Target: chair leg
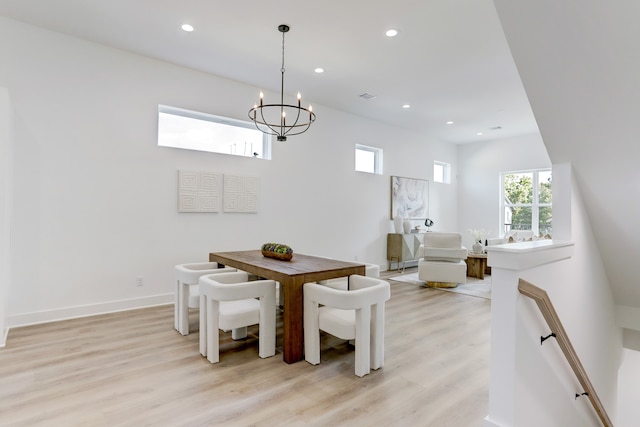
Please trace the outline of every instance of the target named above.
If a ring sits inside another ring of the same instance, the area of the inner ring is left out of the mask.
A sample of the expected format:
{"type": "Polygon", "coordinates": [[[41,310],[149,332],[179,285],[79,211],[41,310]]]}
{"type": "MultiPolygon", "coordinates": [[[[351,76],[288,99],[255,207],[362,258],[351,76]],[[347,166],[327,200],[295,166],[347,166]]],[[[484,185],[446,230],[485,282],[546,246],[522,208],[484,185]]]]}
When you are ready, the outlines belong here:
{"type": "Polygon", "coordinates": [[[211,299],[207,297],[207,331],[206,329],[207,337],[207,358],[210,363],[217,363],[219,360],[219,302],[211,299]]]}
{"type": "Polygon", "coordinates": [[[304,333],[304,346],[305,360],[311,364],[316,365],[320,363],[320,341],[318,317],[318,303],[305,300],[304,309],[304,325],[303,329],[304,333]]]}
{"type": "Polygon", "coordinates": [[[372,308],[372,315],[371,344],[371,369],[380,369],[384,364],[384,320],[385,306],[384,302],[374,305],[372,308]]]}
{"type": "Polygon", "coordinates": [[[275,291],[260,298],[260,310],[259,333],[259,357],[264,358],[275,355],[276,327],[276,314],[273,308],[275,304],[275,291]]]}
{"type": "Polygon", "coordinates": [[[207,299],[205,295],[201,294],[200,299],[199,322],[199,339],[200,355],[207,357],[207,299]]]}
{"type": "Polygon", "coordinates": [[[360,309],[356,310],[356,316],[355,369],[355,375],[361,377],[370,373],[370,334],[371,312],[371,308],[368,306],[360,309]]]}
{"type": "Polygon", "coordinates": [[[183,335],[189,335],[189,309],[188,305],[189,299],[189,284],[181,282],[180,287],[180,296],[179,309],[180,313],[179,320],[179,332],[183,335]]]}
{"type": "Polygon", "coordinates": [[[237,328],[232,330],[232,339],[235,340],[245,339],[247,336],[247,332],[248,328],[246,326],[244,327],[237,328]]]}
{"type": "Polygon", "coordinates": [[[181,316],[180,307],[181,299],[180,294],[180,290],[181,284],[179,280],[176,280],[175,290],[174,303],[174,328],[176,331],[180,331],[180,314],[181,316]]]}

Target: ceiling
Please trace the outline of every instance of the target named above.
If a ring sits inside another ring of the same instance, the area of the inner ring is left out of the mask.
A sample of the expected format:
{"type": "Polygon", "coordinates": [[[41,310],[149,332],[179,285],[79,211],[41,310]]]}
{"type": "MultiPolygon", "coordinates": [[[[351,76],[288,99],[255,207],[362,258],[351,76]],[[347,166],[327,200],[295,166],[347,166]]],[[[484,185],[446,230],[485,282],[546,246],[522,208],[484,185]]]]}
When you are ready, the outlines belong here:
{"type": "Polygon", "coordinates": [[[280,91],[282,35],[277,29],[279,23],[291,26],[285,40],[285,97],[301,92],[304,104],[311,103],[321,121],[323,105],[421,133],[428,137],[459,144],[538,133],[537,125],[502,31],[492,0],[397,0],[391,3],[360,0],[329,0],[314,2],[287,0],[268,1],[170,0],[0,0],[0,15],[56,31],[239,81],[256,87],[256,100],[259,89],[276,93],[280,91]],[[400,33],[394,38],[385,37],[385,30],[396,28],[400,33]],[[179,28],[185,23],[193,24],[195,31],[188,33],[179,28]],[[359,96],[364,93],[374,94],[376,98],[365,100],[359,96]],[[324,74],[314,73],[316,67],[325,68],[324,74]]]}

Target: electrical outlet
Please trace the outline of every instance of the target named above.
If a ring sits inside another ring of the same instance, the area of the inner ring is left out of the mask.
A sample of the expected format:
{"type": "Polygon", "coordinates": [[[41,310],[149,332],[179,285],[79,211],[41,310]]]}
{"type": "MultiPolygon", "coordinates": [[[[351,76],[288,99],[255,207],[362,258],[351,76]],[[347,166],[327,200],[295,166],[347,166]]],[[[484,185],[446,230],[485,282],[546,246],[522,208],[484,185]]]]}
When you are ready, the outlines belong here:
{"type": "Polygon", "coordinates": [[[136,285],[139,286],[143,286],[144,284],[144,278],[142,276],[138,276],[136,279],[136,285]]]}

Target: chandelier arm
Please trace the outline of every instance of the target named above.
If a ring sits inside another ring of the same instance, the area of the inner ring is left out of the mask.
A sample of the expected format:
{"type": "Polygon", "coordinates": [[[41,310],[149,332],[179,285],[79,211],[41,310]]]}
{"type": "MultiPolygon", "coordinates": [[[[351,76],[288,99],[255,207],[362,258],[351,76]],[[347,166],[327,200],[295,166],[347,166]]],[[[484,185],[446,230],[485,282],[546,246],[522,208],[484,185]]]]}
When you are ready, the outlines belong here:
{"type": "Polygon", "coordinates": [[[288,126],[290,128],[283,133],[286,135],[288,134],[295,135],[295,133],[290,133],[291,131],[297,127],[301,126],[305,126],[305,123],[298,125],[298,122],[300,118],[300,112],[302,111],[301,107],[297,107],[297,115],[295,120],[293,124],[288,126]]]}
{"type": "Polygon", "coordinates": [[[281,136],[274,128],[275,125],[273,124],[268,123],[264,116],[264,107],[260,108],[260,113],[262,121],[262,125],[263,124],[268,128],[270,129],[272,133],[270,134],[274,135],[281,136]]]}

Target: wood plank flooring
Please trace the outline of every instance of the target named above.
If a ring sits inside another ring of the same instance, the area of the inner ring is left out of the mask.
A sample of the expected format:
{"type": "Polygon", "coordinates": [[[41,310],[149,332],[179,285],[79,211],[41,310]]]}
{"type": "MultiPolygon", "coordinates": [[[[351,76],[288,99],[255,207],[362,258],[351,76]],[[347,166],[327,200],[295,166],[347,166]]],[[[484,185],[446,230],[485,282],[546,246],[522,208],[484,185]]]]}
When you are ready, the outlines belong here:
{"type": "Polygon", "coordinates": [[[10,332],[6,348],[0,350],[0,426],[342,426],[481,426],[488,411],[490,300],[391,281],[391,298],[386,307],[385,367],[362,378],[354,376],[353,346],[327,335],[322,336],[321,365],[313,366],[304,361],[290,365],[283,363],[280,350],[273,358],[261,359],[257,356],[257,327],[250,328],[248,340],[233,342],[228,334],[221,334],[221,362],[212,366],[198,353],[197,310],[191,313],[192,334],[183,338],[173,328],[173,306],[164,306],[14,329],[10,332]]]}

